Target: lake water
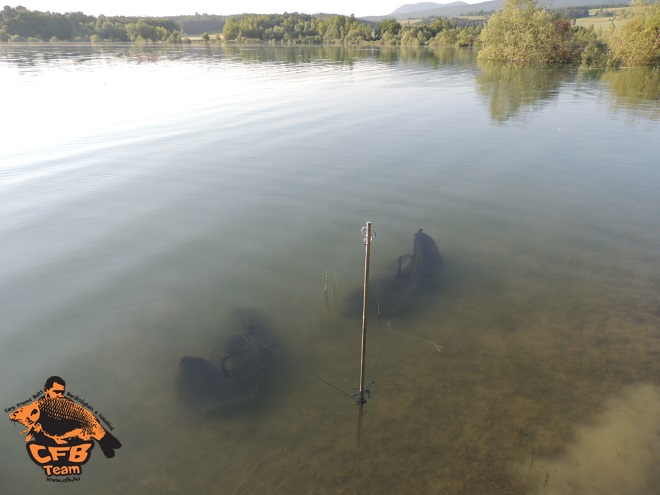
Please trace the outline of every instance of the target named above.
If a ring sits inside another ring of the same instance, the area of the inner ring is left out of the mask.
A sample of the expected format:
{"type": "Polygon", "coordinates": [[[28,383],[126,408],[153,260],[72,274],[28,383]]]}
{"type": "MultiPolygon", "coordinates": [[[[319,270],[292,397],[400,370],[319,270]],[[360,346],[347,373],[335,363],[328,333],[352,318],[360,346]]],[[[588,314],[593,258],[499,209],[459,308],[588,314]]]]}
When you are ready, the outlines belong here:
{"type": "MultiPolygon", "coordinates": [[[[66,487],[67,493],[387,494],[391,493],[652,495],[660,482],[660,143],[660,72],[647,69],[605,71],[493,69],[476,65],[472,51],[322,48],[20,45],[0,44],[1,135],[0,158],[0,398],[6,410],[37,393],[51,374],[65,378],[68,391],[84,400],[110,421],[123,446],[110,461],[97,448],[78,481],[66,487]],[[227,333],[225,318],[236,307],[259,308],[266,316],[279,350],[255,405],[224,415],[208,415],[181,401],[174,386],[178,359],[185,354],[207,357],[227,333]],[[373,221],[372,276],[387,273],[399,256],[412,250],[413,235],[420,227],[436,240],[444,261],[441,286],[421,308],[391,319],[370,319],[367,370],[375,381],[364,409],[361,450],[356,446],[358,409],[351,399],[312,376],[308,369],[351,396],[359,378],[361,318],[343,313],[342,300],[361,285],[364,257],[362,226],[373,221]]],[[[21,426],[6,421],[0,431],[0,493],[55,491],[41,469],[28,459],[21,426]]]]}

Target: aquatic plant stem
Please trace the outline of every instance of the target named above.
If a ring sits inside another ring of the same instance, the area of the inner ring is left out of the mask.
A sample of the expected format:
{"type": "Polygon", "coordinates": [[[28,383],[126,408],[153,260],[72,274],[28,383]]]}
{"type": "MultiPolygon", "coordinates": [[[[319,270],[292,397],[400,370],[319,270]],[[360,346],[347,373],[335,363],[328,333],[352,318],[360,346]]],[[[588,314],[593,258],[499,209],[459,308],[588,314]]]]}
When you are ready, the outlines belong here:
{"type": "Polygon", "coordinates": [[[396,330],[393,330],[393,332],[405,337],[425,343],[427,343],[433,345],[436,349],[440,353],[444,351],[444,346],[437,344],[436,343],[429,340],[423,339],[406,334],[396,330]]]}
{"type": "Polygon", "coordinates": [[[247,482],[252,476],[259,466],[261,459],[258,459],[256,463],[249,473],[244,477],[242,481],[234,491],[232,495],[238,495],[238,494],[242,489],[247,482]]]}
{"type": "Polygon", "coordinates": [[[327,307],[328,305],[328,272],[326,271],[325,277],[324,294],[324,299],[327,307]]]}
{"type": "Polygon", "coordinates": [[[335,302],[338,289],[338,284],[337,280],[336,271],[333,271],[333,303],[335,302]]]}

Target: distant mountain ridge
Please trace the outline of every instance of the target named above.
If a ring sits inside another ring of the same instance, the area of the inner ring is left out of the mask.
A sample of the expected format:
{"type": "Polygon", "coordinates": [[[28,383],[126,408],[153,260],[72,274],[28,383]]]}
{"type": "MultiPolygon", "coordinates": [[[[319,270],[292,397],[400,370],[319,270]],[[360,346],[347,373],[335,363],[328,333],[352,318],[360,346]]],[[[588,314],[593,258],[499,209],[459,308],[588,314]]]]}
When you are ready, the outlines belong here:
{"type": "MultiPolygon", "coordinates": [[[[450,3],[442,4],[434,2],[423,2],[411,4],[405,4],[396,9],[390,14],[383,16],[372,16],[362,17],[363,19],[375,22],[393,18],[397,20],[403,20],[415,18],[422,18],[434,16],[442,16],[447,17],[465,15],[470,12],[487,11],[493,11],[501,8],[503,0],[490,0],[483,2],[471,4],[460,1],[450,3]]],[[[628,5],[631,0],[541,0],[540,4],[552,8],[581,7],[593,7],[621,5],[628,5]]]]}
{"type": "Polygon", "coordinates": [[[433,2],[423,2],[412,4],[407,4],[403,5],[392,12],[392,14],[405,14],[420,11],[433,10],[438,8],[442,8],[448,6],[463,6],[467,5],[467,3],[460,1],[450,3],[446,4],[442,4],[433,2]]]}

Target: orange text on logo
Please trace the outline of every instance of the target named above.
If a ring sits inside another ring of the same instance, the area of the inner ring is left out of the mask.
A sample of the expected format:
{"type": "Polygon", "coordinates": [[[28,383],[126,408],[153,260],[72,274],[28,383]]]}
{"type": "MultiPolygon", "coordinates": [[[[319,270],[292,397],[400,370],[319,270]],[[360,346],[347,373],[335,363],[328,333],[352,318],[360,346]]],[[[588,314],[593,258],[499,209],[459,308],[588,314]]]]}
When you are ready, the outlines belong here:
{"type": "Polygon", "coordinates": [[[81,465],[86,463],[90,456],[90,451],[93,445],[91,441],[76,445],[45,446],[32,442],[27,445],[29,455],[32,460],[43,468],[47,476],[61,476],[81,473],[81,465]]]}

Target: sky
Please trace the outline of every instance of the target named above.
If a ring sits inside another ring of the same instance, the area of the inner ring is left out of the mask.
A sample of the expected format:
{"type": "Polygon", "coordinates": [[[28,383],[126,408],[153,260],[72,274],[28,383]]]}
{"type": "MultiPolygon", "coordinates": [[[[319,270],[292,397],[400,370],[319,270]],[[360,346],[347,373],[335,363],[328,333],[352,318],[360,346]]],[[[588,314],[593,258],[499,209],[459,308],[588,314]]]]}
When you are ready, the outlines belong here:
{"type": "MultiPolygon", "coordinates": [[[[4,2],[13,7],[21,5],[31,10],[58,12],[80,12],[96,16],[102,14],[110,16],[118,15],[135,16],[164,16],[204,14],[228,15],[246,13],[272,13],[295,12],[313,14],[318,12],[360,16],[376,16],[389,14],[404,4],[419,3],[414,0],[15,0],[11,3],[4,2]]],[[[450,3],[455,0],[436,0],[435,3],[450,3]]],[[[476,3],[485,0],[462,0],[468,3],[476,3]]]]}

